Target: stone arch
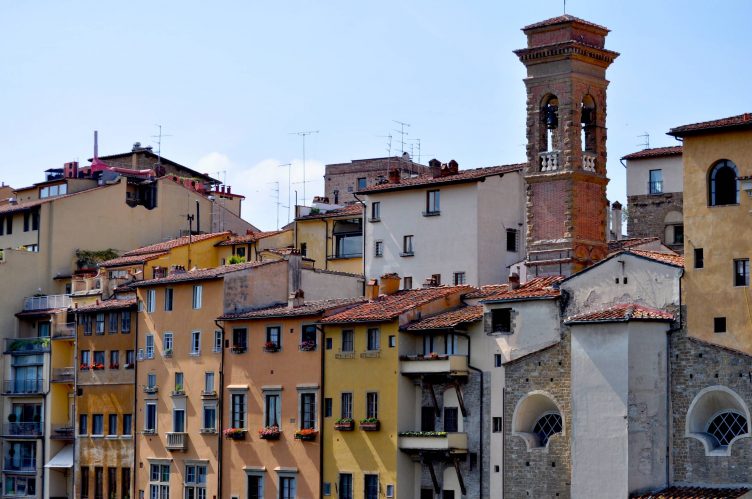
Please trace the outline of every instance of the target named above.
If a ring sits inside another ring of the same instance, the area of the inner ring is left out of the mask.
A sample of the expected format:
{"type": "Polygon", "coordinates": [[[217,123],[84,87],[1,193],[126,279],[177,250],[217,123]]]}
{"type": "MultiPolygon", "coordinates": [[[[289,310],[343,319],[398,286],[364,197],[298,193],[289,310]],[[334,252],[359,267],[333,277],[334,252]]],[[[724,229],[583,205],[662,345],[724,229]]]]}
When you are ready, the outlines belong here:
{"type": "Polygon", "coordinates": [[[541,152],[552,152],[561,148],[560,142],[559,125],[559,100],[556,95],[549,93],[544,96],[540,102],[540,114],[539,133],[541,152]]]}
{"type": "Polygon", "coordinates": [[[695,438],[704,444],[706,456],[729,456],[733,443],[739,439],[750,437],[750,415],[748,407],[744,400],[734,391],[722,385],[706,387],[697,394],[691,403],[687,412],[685,424],[685,437],[695,438]],[[744,418],[742,431],[736,431],[726,444],[721,443],[713,434],[709,426],[717,417],[727,414],[736,414],[744,418]]]}
{"type": "Polygon", "coordinates": [[[592,95],[586,94],[582,100],[580,108],[580,122],[582,127],[581,142],[582,151],[589,152],[594,154],[596,151],[596,136],[595,132],[596,126],[596,114],[597,110],[595,101],[592,95]]]}
{"type": "Polygon", "coordinates": [[[664,218],[664,240],[666,245],[683,244],[683,213],[677,210],[674,210],[667,212],[664,218]]]}
{"type": "Polygon", "coordinates": [[[564,415],[560,406],[550,394],[544,391],[532,391],[520,399],[515,408],[512,419],[512,436],[516,436],[521,438],[525,441],[528,451],[538,448],[548,449],[549,438],[542,442],[540,435],[536,432],[536,425],[544,418],[552,416],[560,418],[560,425],[561,431],[556,433],[564,434],[565,422],[564,415]]]}

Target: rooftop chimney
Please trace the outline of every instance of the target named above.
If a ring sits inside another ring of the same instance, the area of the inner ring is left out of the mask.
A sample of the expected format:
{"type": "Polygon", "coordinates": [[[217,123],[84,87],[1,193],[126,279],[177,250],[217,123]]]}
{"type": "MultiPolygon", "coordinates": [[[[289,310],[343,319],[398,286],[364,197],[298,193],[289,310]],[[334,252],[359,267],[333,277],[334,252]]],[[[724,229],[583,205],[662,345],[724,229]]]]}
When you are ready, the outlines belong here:
{"type": "Polygon", "coordinates": [[[451,160],[449,163],[441,165],[440,176],[444,177],[445,176],[454,175],[458,173],[458,164],[455,160],[451,160]]]}
{"type": "Polygon", "coordinates": [[[369,301],[373,301],[378,297],[379,293],[379,287],[377,279],[371,279],[367,282],[365,292],[365,296],[369,301]]]}
{"type": "Polygon", "coordinates": [[[304,294],[303,290],[299,289],[296,292],[288,294],[288,308],[293,308],[303,306],[304,302],[304,294]]]}
{"type": "Polygon", "coordinates": [[[440,176],[441,174],[441,163],[438,159],[434,158],[433,158],[428,163],[431,175],[435,178],[440,176]]]}
{"type": "Polygon", "coordinates": [[[614,239],[618,241],[622,239],[622,204],[615,200],[611,207],[611,230],[613,234],[614,239]]]}
{"type": "Polygon", "coordinates": [[[379,293],[386,295],[391,295],[395,293],[399,290],[401,279],[399,275],[395,273],[390,273],[381,276],[381,284],[379,288],[379,293]]]}
{"type": "Polygon", "coordinates": [[[395,184],[399,184],[401,179],[400,169],[394,168],[389,170],[389,182],[395,184]]]}
{"type": "Polygon", "coordinates": [[[515,290],[519,288],[520,286],[520,279],[519,274],[516,273],[512,273],[509,277],[509,287],[511,290],[515,290]]]}

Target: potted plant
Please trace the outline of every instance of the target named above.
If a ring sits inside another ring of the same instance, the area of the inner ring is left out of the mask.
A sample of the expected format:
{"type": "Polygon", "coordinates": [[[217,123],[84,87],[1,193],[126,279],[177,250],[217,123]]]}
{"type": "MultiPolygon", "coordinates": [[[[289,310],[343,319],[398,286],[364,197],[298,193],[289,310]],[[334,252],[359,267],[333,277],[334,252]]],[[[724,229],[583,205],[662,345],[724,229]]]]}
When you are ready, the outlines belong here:
{"type": "Polygon", "coordinates": [[[163,356],[166,357],[172,357],[173,352],[172,349],[165,349],[164,352],[163,356]]]}
{"type": "Polygon", "coordinates": [[[223,434],[225,438],[235,440],[244,440],[247,432],[245,429],[239,428],[229,428],[224,430],[223,434]]]}
{"type": "Polygon", "coordinates": [[[305,352],[313,351],[316,349],[316,345],[315,341],[309,340],[308,340],[301,342],[301,343],[299,347],[300,351],[307,351],[305,352]]]}
{"type": "Polygon", "coordinates": [[[14,413],[10,413],[8,416],[8,421],[11,423],[13,423],[17,421],[17,415],[14,413]]]}
{"type": "Polygon", "coordinates": [[[309,429],[301,429],[295,432],[294,438],[298,440],[307,441],[314,441],[319,431],[311,428],[309,429]]]}
{"type": "Polygon", "coordinates": [[[264,345],[264,351],[269,352],[278,352],[279,350],[279,345],[276,343],[271,341],[267,341],[264,345]]]}
{"type": "Polygon", "coordinates": [[[177,394],[176,395],[180,394],[184,394],[184,389],[182,384],[176,384],[174,389],[173,394],[177,394]]]}
{"type": "Polygon", "coordinates": [[[340,418],[335,421],[334,429],[338,431],[354,431],[354,420],[351,418],[340,418]]]}
{"type": "Polygon", "coordinates": [[[276,426],[270,426],[262,428],[259,432],[259,438],[266,440],[279,440],[281,432],[279,427],[275,425],[276,426]]]}
{"type": "Polygon", "coordinates": [[[103,370],[104,368],[104,364],[102,363],[94,363],[92,367],[93,370],[103,370]]]}
{"type": "Polygon", "coordinates": [[[125,369],[133,369],[134,367],[134,363],[126,363],[125,365],[125,369]]]}
{"type": "Polygon", "coordinates": [[[80,365],[80,370],[88,370],[92,367],[89,364],[83,363],[81,364],[80,365]]]}
{"type": "Polygon", "coordinates": [[[380,427],[380,423],[378,418],[365,418],[360,420],[360,429],[364,431],[379,431],[380,427]]]}

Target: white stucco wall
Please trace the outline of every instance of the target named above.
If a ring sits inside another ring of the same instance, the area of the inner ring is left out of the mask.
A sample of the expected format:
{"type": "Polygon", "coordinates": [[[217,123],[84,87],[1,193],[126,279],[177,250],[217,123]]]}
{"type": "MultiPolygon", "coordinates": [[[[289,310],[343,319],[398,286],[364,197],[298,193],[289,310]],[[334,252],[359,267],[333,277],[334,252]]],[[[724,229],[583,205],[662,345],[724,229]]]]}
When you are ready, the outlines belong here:
{"type": "Polygon", "coordinates": [[[658,158],[631,160],[627,161],[627,196],[648,194],[649,174],[649,170],[661,169],[663,176],[663,192],[683,192],[683,168],[682,155],[658,158]]]}

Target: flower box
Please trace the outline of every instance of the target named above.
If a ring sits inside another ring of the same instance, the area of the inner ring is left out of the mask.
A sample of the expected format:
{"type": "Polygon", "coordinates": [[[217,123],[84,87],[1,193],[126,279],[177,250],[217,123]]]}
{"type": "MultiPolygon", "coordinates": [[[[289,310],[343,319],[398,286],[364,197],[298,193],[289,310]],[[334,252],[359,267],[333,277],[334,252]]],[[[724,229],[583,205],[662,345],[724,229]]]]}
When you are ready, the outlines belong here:
{"type": "Polygon", "coordinates": [[[348,418],[344,418],[336,421],[333,428],[337,431],[354,431],[354,421],[348,418]]]}
{"type": "Polygon", "coordinates": [[[247,431],[241,428],[229,428],[224,430],[223,434],[227,439],[238,440],[244,440],[246,437],[247,431]]]}
{"type": "Polygon", "coordinates": [[[278,426],[273,426],[269,427],[266,427],[260,430],[259,431],[259,438],[265,440],[277,440],[280,438],[281,432],[278,426]]]}
{"type": "Polygon", "coordinates": [[[302,351],[306,352],[315,351],[316,349],[316,343],[313,341],[303,341],[299,346],[299,350],[302,351]]]}
{"type": "Polygon", "coordinates": [[[119,369],[119,364],[115,363],[114,364],[110,364],[109,368],[112,369],[119,369]]]}
{"type": "Polygon", "coordinates": [[[135,365],[134,363],[126,363],[124,367],[126,368],[124,369],[132,369],[136,366],[135,365]]]}
{"type": "Polygon", "coordinates": [[[265,352],[272,353],[278,352],[280,350],[280,346],[277,344],[273,342],[266,342],[264,345],[263,349],[265,352]]]}
{"type": "Polygon", "coordinates": [[[311,429],[302,429],[295,432],[294,438],[298,440],[305,441],[315,441],[318,431],[311,429]]]}
{"type": "Polygon", "coordinates": [[[90,367],[94,370],[104,370],[104,364],[100,363],[96,364],[95,364],[90,367]]]}
{"type": "Polygon", "coordinates": [[[244,353],[247,351],[247,347],[245,346],[232,346],[231,349],[232,353],[239,354],[244,353]]]}
{"type": "Polygon", "coordinates": [[[88,364],[81,364],[80,366],[80,370],[82,370],[82,371],[91,369],[91,366],[88,364]]]}
{"type": "Polygon", "coordinates": [[[360,426],[361,431],[380,431],[380,423],[378,419],[372,418],[368,418],[360,421],[360,426]]]}

